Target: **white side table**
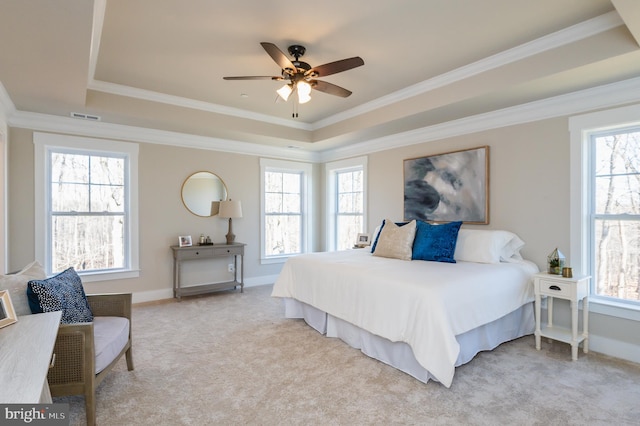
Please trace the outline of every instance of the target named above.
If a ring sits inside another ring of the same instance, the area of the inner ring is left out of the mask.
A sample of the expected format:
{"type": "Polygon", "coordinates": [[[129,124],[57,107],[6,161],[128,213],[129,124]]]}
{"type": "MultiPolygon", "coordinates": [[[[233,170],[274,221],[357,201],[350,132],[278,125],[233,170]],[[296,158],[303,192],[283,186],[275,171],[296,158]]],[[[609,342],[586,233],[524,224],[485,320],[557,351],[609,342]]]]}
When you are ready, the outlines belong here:
{"type": "Polygon", "coordinates": [[[541,336],[571,344],[572,350],[572,360],[577,360],[579,343],[583,342],[583,352],[588,354],[588,297],[590,276],[580,276],[571,278],[545,273],[536,273],[534,277],[535,305],[535,314],[536,324],[535,333],[536,349],[540,350],[541,336]],[[571,308],[571,331],[561,327],[553,326],[553,298],[569,299],[571,308]],[[541,323],[541,300],[543,296],[547,297],[547,309],[548,313],[547,324],[542,328],[541,323]],[[581,335],[578,335],[578,313],[580,299],[583,303],[583,329],[581,335]]]}

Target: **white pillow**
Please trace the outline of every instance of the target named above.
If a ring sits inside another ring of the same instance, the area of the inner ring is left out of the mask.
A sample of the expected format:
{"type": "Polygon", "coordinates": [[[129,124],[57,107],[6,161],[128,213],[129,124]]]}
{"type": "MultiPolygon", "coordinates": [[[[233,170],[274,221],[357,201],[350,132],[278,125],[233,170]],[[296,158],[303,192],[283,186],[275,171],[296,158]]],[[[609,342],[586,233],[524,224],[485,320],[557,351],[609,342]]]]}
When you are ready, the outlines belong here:
{"type": "Polygon", "coordinates": [[[28,302],[28,298],[26,292],[28,281],[33,280],[40,280],[46,278],[43,267],[36,261],[35,261],[24,267],[19,273],[7,275],[0,275],[0,290],[8,290],[10,295],[11,301],[17,316],[28,315],[32,313],[28,302]]]}
{"type": "Polygon", "coordinates": [[[412,254],[412,248],[417,225],[415,219],[401,227],[397,225],[392,221],[387,219],[384,226],[380,232],[377,244],[373,255],[381,257],[394,258],[405,260],[411,260],[412,254]]]}
{"type": "Polygon", "coordinates": [[[500,230],[490,230],[460,229],[454,255],[455,261],[464,261],[480,263],[498,263],[501,261],[507,261],[511,259],[522,259],[519,251],[525,244],[517,235],[508,231],[500,230]]]}

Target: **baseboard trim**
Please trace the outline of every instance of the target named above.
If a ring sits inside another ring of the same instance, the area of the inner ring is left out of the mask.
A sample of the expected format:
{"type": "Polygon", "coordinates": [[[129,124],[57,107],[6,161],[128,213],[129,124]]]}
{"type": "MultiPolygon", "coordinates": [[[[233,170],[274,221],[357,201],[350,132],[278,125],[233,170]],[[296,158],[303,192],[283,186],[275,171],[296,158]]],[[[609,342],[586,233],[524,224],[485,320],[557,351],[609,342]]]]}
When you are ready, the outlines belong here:
{"type": "MultiPolygon", "coordinates": [[[[173,291],[172,287],[167,289],[163,289],[139,292],[134,292],[132,298],[132,303],[142,303],[151,302],[169,299],[173,299],[173,291]]],[[[267,275],[263,276],[246,278],[244,284],[244,288],[272,284],[277,280],[278,274],[274,275],[267,275]]]]}
{"type": "Polygon", "coordinates": [[[605,355],[633,362],[640,364],[640,346],[635,344],[612,339],[596,335],[589,334],[589,350],[605,355]]]}

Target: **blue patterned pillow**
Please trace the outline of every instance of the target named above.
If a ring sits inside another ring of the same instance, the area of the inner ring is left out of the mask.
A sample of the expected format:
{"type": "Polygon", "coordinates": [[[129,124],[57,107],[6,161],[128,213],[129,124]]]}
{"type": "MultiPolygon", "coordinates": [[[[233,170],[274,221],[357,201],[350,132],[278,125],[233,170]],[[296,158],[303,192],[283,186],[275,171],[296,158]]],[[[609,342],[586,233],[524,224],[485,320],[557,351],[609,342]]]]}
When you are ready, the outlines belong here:
{"type": "Polygon", "coordinates": [[[417,227],[413,247],[412,256],[412,260],[423,260],[443,262],[456,263],[454,256],[458,233],[462,223],[461,221],[451,222],[446,224],[434,225],[421,221],[417,221],[417,227]]]}
{"type": "Polygon", "coordinates": [[[32,313],[38,313],[58,311],[62,311],[61,323],[64,324],[87,322],[93,321],[93,315],[89,306],[82,284],[81,280],[73,268],[69,268],[55,276],[42,280],[32,280],[28,282],[27,289],[27,294],[32,313]]]}

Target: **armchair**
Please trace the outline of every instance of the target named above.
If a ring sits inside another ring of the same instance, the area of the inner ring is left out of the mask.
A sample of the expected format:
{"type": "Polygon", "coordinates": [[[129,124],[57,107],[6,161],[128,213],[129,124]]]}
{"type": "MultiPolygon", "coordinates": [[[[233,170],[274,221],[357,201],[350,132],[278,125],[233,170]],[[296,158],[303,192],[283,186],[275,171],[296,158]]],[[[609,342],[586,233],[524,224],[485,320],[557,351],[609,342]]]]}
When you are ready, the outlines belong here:
{"type": "Polygon", "coordinates": [[[61,396],[82,394],[85,398],[87,425],[94,425],[96,420],[96,410],[95,391],[104,378],[123,355],[125,355],[128,371],[134,370],[131,345],[131,306],[132,294],[120,294],[86,295],[94,318],[94,322],[70,324],[61,324],[54,349],[55,361],[48,374],[48,381],[52,396],[61,396]]]}
{"type": "MultiPolygon", "coordinates": [[[[128,370],[133,370],[131,327],[132,294],[117,294],[87,295],[87,301],[93,317],[93,322],[77,322],[60,325],[54,348],[53,366],[47,374],[51,396],[84,395],[85,399],[87,425],[94,425],[96,420],[95,390],[120,358],[125,354],[128,370]]],[[[0,290],[9,290],[17,316],[28,315],[32,313],[28,296],[28,283],[34,280],[41,283],[46,277],[43,267],[35,260],[17,273],[0,276],[0,290]]],[[[81,285],[80,279],[76,278],[77,284],[81,285]]],[[[56,277],[70,272],[66,271],[56,277]]]]}

